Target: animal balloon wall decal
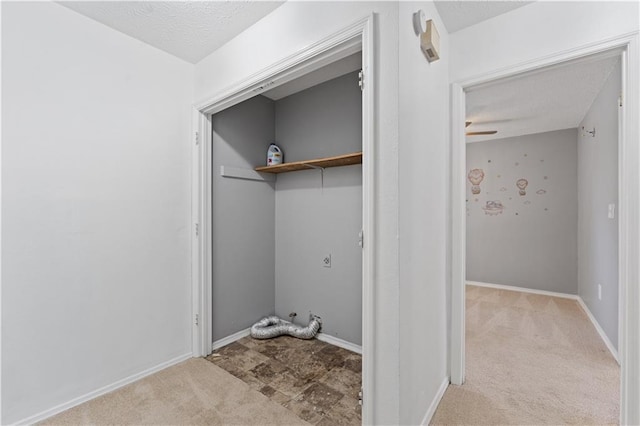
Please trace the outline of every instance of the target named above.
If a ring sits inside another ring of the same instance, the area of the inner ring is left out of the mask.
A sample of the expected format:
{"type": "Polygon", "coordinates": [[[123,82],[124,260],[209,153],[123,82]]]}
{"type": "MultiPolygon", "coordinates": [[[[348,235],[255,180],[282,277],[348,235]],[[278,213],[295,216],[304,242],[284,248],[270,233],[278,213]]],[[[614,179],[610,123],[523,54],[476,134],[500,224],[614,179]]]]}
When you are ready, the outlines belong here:
{"type": "Polygon", "coordinates": [[[518,187],[519,191],[519,195],[522,196],[526,195],[526,188],[528,184],[528,182],[526,179],[522,178],[518,180],[517,179],[516,186],[518,187]]]}
{"type": "Polygon", "coordinates": [[[476,194],[474,195],[480,194],[481,191],[480,184],[484,178],[484,171],[481,169],[473,169],[469,172],[468,176],[468,180],[472,183],[472,194],[476,194]]]}

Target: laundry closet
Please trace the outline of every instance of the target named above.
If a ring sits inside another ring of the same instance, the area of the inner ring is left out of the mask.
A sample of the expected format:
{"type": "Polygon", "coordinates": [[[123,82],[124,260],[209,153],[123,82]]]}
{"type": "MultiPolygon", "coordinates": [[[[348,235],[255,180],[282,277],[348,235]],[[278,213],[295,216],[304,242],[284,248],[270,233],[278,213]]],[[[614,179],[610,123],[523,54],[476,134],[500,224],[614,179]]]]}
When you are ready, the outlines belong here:
{"type": "Polygon", "coordinates": [[[359,241],[362,224],[362,93],[358,83],[362,57],[360,52],[285,84],[259,94],[212,116],[212,312],[213,343],[245,331],[261,318],[273,314],[303,326],[307,325],[310,313],[322,317],[322,334],[359,347],[362,343],[362,251],[359,241]],[[271,143],[277,144],[284,153],[284,165],[266,167],[267,149],[271,143]]]}

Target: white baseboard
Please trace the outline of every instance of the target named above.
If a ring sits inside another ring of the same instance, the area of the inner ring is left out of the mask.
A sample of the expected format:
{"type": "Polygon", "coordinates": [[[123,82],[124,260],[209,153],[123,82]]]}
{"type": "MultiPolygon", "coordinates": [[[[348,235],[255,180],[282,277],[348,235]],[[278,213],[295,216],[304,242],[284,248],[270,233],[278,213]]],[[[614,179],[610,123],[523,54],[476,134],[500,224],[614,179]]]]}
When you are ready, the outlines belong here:
{"type": "MultiPolygon", "coordinates": [[[[319,333],[315,336],[319,340],[345,349],[362,355],[362,347],[352,343],[325,333],[319,333]]],[[[250,328],[247,328],[231,335],[215,341],[213,342],[212,349],[215,350],[228,345],[246,336],[250,336],[250,328]]]]}
{"type": "Polygon", "coordinates": [[[216,350],[232,343],[245,337],[250,335],[250,327],[245,329],[237,332],[233,334],[215,341],[213,342],[212,346],[212,350],[216,350]]]}
{"type": "Polygon", "coordinates": [[[466,284],[468,285],[499,289],[510,291],[516,291],[528,293],[544,295],[569,299],[576,300],[585,312],[608,349],[618,364],[620,364],[617,351],[594,316],[589,309],[583,300],[579,295],[560,293],[542,290],[524,288],[512,286],[479,282],[471,281],[467,281],[466,284]]]}
{"type": "Polygon", "coordinates": [[[358,354],[362,355],[362,346],[357,345],[352,343],[336,337],[325,333],[318,333],[315,337],[319,340],[345,349],[358,354]]]}
{"type": "Polygon", "coordinates": [[[21,425],[29,425],[37,423],[62,412],[81,404],[118,389],[141,379],[145,377],[160,371],[191,358],[193,354],[190,352],[167,361],[117,381],[113,383],[54,407],[46,410],[17,422],[14,424],[21,425]]]}
{"type": "Polygon", "coordinates": [[[592,323],[599,334],[601,338],[617,363],[620,364],[617,351],[596,319],[582,298],[578,296],[578,302],[592,323]]]}
{"type": "Polygon", "coordinates": [[[450,383],[450,378],[445,376],[441,385],[428,408],[422,420],[421,425],[428,425],[432,418],[446,390],[450,383]]]}
{"type": "Polygon", "coordinates": [[[466,281],[467,285],[477,286],[497,289],[511,291],[515,291],[527,293],[536,294],[569,299],[578,300],[578,295],[563,293],[541,290],[525,288],[513,286],[472,281],[466,281]]]}

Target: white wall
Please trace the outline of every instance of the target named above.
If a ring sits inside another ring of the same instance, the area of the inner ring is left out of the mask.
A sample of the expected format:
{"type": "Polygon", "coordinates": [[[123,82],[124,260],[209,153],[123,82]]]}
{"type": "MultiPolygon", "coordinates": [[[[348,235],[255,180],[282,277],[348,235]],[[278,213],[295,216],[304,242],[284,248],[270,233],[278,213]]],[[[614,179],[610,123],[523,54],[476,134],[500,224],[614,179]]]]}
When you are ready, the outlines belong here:
{"type": "Polygon", "coordinates": [[[578,293],[578,258],[577,249],[578,227],[578,157],[576,128],[467,144],[467,174],[471,170],[483,170],[484,176],[477,195],[472,192],[472,183],[467,178],[466,280],[477,281],[571,294],[578,293]],[[522,196],[516,182],[520,179],[526,179],[528,183],[522,196]],[[487,208],[487,202],[493,202],[493,208],[487,208]],[[498,201],[504,208],[495,207],[498,201]]]}
{"type": "Polygon", "coordinates": [[[267,147],[275,138],[275,106],[273,101],[262,96],[257,96],[212,116],[212,214],[213,218],[212,231],[212,274],[213,278],[212,303],[213,341],[219,340],[249,327],[263,317],[274,313],[275,293],[275,183],[222,177],[219,172],[221,166],[251,169],[265,163],[267,147]]]}
{"type": "Polygon", "coordinates": [[[618,99],[621,89],[621,64],[617,63],[605,84],[578,128],[577,142],[578,150],[579,229],[578,234],[578,292],[614,346],[618,349],[618,205],[618,99]],[[608,218],[608,204],[615,204],[615,218],[608,218]],[[595,138],[581,130],[583,126],[587,130],[596,129],[595,138]],[[598,284],[602,285],[602,298],[598,298],[598,284]]]}
{"type": "MultiPolygon", "coordinates": [[[[365,396],[374,409],[375,422],[379,424],[395,424],[399,422],[399,337],[398,333],[399,299],[398,252],[398,4],[389,2],[288,2],[273,12],[196,65],[196,99],[205,99],[240,80],[310,45],[361,18],[375,12],[376,64],[379,70],[374,83],[377,92],[376,101],[375,139],[377,160],[375,165],[376,185],[377,250],[375,254],[375,298],[377,315],[375,325],[375,395],[365,396]]],[[[433,324],[434,329],[441,329],[443,325],[433,324]]]]}
{"type": "Polygon", "coordinates": [[[564,2],[548,1],[537,1],[525,6],[451,34],[451,81],[456,82],[486,73],[590,44],[635,31],[640,29],[639,2],[597,1],[564,2]]]}
{"type": "Polygon", "coordinates": [[[448,34],[432,2],[400,2],[399,23],[400,79],[399,100],[399,160],[400,248],[400,366],[401,424],[418,424],[422,422],[431,403],[447,375],[447,342],[448,270],[447,265],[449,193],[449,103],[448,70],[451,53],[448,34]],[[429,63],[420,50],[420,43],[412,28],[412,14],[422,8],[429,19],[433,19],[440,34],[441,60],[429,63]]]}
{"type": "Polygon", "coordinates": [[[51,2],[6,3],[2,3],[2,150],[2,266],[2,424],[8,424],[33,415],[154,366],[191,352],[190,231],[190,124],[193,66],[51,2]]]}

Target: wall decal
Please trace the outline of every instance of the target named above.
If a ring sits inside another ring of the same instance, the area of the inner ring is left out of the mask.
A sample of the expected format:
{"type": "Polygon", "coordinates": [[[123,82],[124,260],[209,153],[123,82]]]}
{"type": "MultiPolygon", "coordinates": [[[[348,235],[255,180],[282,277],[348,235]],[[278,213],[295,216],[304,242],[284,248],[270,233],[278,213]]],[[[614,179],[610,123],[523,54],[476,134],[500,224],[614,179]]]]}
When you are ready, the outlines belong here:
{"type": "Polygon", "coordinates": [[[469,172],[468,176],[468,180],[472,183],[472,193],[478,195],[481,191],[480,186],[479,186],[482,181],[484,178],[484,171],[481,169],[473,169],[469,172]]]}
{"type": "Polygon", "coordinates": [[[531,203],[531,201],[527,200],[526,202],[525,200],[523,204],[526,205],[530,205],[531,203]]]}
{"type": "Polygon", "coordinates": [[[526,195],[526,190],[525,190],[528,184],[528,182],[526,179],[522,178],[518,180],[517,179],[516,185],[519,189],[519,195],[522,196],[526,195]]]}
{"type": "Polygon", "coordinates": [[[487,201],[485,207],[483,207],[483,211],[484,210],[486,215],[494,216],[502,213],[505,208],[502,204],[501,201],[495,200],[497,201],[487,201]]]}
{"type": "Polygon", "coordinates": [[[504,192],[508,190],[506,187],[502,187],[498,190],[501,192],[504,192]]]}
{"type": "Polygon", "coordinates": [[[547,191],[543,189],[538,189],[540,190],[536,191],[536,194],[541,195],[547,194],[546,193],[547,191]]]}

